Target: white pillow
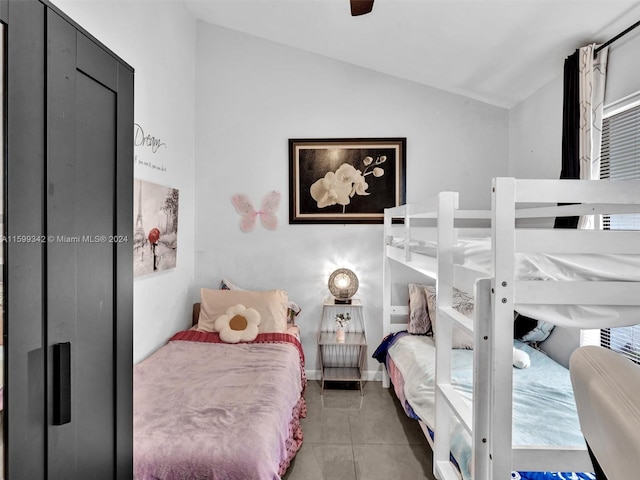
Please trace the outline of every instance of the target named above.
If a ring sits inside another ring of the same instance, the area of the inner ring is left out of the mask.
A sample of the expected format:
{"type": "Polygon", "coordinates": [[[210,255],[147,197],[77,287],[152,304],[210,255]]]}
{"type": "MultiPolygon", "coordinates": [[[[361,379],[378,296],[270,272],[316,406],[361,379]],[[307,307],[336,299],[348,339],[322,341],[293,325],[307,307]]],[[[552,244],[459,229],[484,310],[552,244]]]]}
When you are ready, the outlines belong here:
{"type": "Polygon", "coordinates": [[[227,343],[231,343],[246,342],[255,340],[259,332],[260,315],[256,309],[248,308],[241,304],[236,305],[228,308],[225,314],[217,318],[214,325],[219,334],[221,340],[227,343]]]}
{"type": "Polygon", "coordinates": [[[531,362],[529,354],[523,351],[513,347],[513,366],[517,368],[522,369],[529,368],[531,362]]]}

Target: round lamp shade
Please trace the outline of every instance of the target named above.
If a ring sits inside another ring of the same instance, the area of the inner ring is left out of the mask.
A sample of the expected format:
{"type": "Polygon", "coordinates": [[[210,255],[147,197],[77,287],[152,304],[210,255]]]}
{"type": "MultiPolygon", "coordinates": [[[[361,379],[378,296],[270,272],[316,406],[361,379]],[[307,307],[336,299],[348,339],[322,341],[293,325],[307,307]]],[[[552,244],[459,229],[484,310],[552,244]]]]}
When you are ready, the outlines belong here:
{"type": "Polygon", "coordinates": [[[351,303],[350,299],[354,296],[358,289],[359,284],[358,279],[354,272],[348,269],[341,268],[334,271],[329,277],[328,286],[330,292],[335,298],[337,303],[351,303]]]}

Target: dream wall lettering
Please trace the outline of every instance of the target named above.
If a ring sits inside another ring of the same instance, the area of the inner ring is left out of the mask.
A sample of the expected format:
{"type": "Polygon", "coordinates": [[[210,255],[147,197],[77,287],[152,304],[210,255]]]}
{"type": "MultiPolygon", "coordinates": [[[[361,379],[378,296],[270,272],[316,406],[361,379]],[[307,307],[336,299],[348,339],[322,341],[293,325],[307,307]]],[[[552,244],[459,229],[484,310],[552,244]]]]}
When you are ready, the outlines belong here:
{"type": "Polygon", "coordinates": [[[134,146],[143,146],[150,147],[153,153],[156,153],[161,146],[166,148],[166,144],[162,142],[159,138],[154,137],[150,135],[145,135],[143,128],[137,123],[133,125],[135,130],[134,139],[134,146]]]}
{"type": "MultiPolygon", "coordinates": [[[[145,133],[144,129],[138,124],[134,122],[134,146],[139,148],[140,157],[145,157],[146,152],[150,149],[153,154],[156,154],[160,148],[167,148],[166,143],[162,142],[160,138],[145,133]]],[[[146,167],[156,171],[165,172],[167,171],[166,166],[157,163],[146,158],[140,158],[137,153],[134,157],[134,165],[138,165],[146,167]]]]}

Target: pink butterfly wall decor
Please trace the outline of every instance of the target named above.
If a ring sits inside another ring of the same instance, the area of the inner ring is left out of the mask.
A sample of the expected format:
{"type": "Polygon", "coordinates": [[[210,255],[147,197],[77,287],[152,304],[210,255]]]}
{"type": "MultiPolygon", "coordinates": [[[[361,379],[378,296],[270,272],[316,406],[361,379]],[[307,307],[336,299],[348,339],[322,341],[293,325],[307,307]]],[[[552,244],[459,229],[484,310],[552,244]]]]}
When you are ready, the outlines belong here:
{"type": "Polygon", "coordinates": [[[237,194],[233,195],[231,200],[237,213],[241,215],[240,224],[240,228],[242,232],[249,232],[254,229],[256,222],[256,217],[260,216],[261,223],[264,228],[270,230],[275,230],[277,227],[277,218],[275,214],[280,202],[281,194],[275,191],[271,191],[264,196],[261,205],[260,210],[256,211],[247,195],[243,194],[237,194]]]}

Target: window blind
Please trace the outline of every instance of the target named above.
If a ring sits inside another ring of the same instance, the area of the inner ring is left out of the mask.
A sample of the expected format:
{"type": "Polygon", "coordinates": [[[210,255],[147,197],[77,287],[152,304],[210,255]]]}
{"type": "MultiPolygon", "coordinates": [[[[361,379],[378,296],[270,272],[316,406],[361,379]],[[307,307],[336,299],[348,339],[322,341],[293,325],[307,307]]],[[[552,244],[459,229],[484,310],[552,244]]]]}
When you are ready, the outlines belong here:
{"type": "MultiPolygon", "coordinates": [[[[640,179],[640,105],[603,119],[601,158],[601,165],[600,178],[612,180],[629,179],[640,179]]],[[[615,215],[603,217],[604,227],[619,230],[640,230],[640,215],[635,214],[615,215]]]]}
{"type": "MultiPolygon", "coordinates": [[[[635,106],[614,115],[604,118],[603,122],[600,179],[605,180],[640,179],[640,106],[635,106]]],[[[640,364],[640,324],[635,326],[605,329],[601,329],[601,345],[616,351],[629,358],[636,363],[640,364]]],[[[603,216],[603,228],[615,230],[640,230],[640,214],[619,215],[603,216]]]]}
{"type": "Polygon", "coordinates": [[[601,329],[601,346],[608,348],[625,356],[640,365],[640,325],[633,325],[635,326],[601,329]]]}

